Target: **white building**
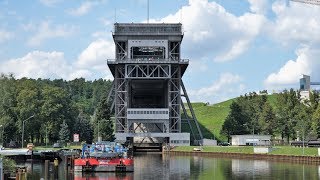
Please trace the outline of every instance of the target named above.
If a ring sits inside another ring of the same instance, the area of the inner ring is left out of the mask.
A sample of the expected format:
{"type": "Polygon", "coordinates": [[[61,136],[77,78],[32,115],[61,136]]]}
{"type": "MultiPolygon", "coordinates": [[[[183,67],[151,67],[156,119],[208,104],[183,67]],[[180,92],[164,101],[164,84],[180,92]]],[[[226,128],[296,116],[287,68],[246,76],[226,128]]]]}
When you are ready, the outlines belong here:
{"type": "Polygon", "coordinates": [[[233,135],[231,136],[232,140],[232,145],[239,146],[253,145],[262,146],[267,146],[271,145],[270,141],[271,139],[271,135],[255,135],[250,134],[252,135],[233,135]]]}

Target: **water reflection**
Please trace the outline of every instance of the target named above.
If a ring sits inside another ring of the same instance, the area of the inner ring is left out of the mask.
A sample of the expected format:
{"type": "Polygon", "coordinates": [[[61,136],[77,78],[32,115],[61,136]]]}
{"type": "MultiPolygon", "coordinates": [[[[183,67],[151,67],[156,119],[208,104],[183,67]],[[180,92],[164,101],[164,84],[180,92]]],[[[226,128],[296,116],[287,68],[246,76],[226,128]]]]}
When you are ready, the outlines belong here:
{"type": "Polygon", "coordinates": [[[126,180],[137,179],[217,179],[221,180],[238,179],[306,179],[320,179],[320,166],[289,163],[278,162],[259,160],[232,159],[226,158],[220,158],[196,156],[175,156],[156,154],[147,154],[142,155],[137,155],[134,157],[135,163],[134,167],[135,171],[132,173],[78,173],[65,170],[65,165],[62,161],[57,169],[54,168],[53,164],[50,164],[48,172],[45,172],[44,163],[32,163],[28,162],[20,165],[25,165],[27,168],[28,176],[28,180],[50,179],[77,180],[99,180],[114,179],[118,180],[122,179],[126,180]]]}
{"type": "Polygon", "coordinates": [[[74,176],[74,180],[133,180],[133,173],[131,172],[129,173],[75,173],[74,176]]]}
{"type": "Polygon", "coordinates": [[[270,168],[270,162],[268,161],[258,160],[254,160],[232,159],[232,172],[234,176],[241,178],[246,178],[246,179],[250,178],[254,178],[257,176],[266,176],[269,174],[270,174],[271,169],[270,168]]]}

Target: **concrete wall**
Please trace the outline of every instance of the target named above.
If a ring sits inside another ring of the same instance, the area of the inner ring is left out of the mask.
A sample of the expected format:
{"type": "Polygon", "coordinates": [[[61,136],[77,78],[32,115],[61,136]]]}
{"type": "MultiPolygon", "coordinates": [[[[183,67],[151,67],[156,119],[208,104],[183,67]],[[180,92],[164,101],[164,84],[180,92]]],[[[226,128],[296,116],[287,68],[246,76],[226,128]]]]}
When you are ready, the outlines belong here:
{"type": "Polygon", "coordinates": [[[203,139],[203,145],[206,146],[217,146],[217,140],[207,139],[203,139]]]}

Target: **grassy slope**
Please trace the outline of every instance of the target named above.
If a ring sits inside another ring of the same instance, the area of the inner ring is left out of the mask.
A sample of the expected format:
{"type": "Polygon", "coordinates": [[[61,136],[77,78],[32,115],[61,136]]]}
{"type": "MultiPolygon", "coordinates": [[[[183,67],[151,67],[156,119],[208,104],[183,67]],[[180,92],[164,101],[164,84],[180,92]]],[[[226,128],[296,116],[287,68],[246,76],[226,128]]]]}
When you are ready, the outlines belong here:
{"type": "MultiPolygon", "coordinates": [[[[224,141],[226,140],[226,137],[220,135],[220,131],[225,120],[230,110],[229,105],[230,107],[230,105],[234,99],[231,99],[226,101],[212,105],[207,105],[204,103],[192,103],[193,108],[194,110],[200,126],[204,137],[209,139],[213,139],[214,137],[219,140],[224,141]]],[[[276,95],[269,95],[268,97],[268,101],[274,108],[276,101],[276,95]]]]}
{"type": "Polygon", "coordinates": [[[217,139],[225,139],[220,135],[220,131],[225,120],[230,110],[230,108],[229,107],[232,101],[233,100],[229,100],[227,101],[212,105],[207,105],[204,103],[193,103],[192,105],[199,123],[204,137],[210,139],[216,138],[217,139]]]}

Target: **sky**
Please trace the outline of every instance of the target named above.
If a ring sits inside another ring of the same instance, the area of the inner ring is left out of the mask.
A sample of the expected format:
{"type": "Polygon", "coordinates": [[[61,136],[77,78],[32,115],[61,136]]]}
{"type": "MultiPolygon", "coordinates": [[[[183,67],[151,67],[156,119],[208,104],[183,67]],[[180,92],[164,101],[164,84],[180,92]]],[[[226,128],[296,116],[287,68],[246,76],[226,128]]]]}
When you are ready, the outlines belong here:
{"type": "MultiPolygon", "coordinates": [[[[182,23],[184,34],[182,45],[182,59],[189,59],[189,67],[182,78],[192,102],[202,102],[217,103],[249,92],[266,90],[270,93],[292,88],[299,89],[299,78],[304,74],[310,75],[313,82],[320,82],[320,6],[282,0],[149,0],[149,22],[182,23]]],[[[147,0],[92,0],[88,1],[80,0],[31,0],[27,1],[9,0],[0,0],[0,73],[13,73],[16,78],[26,77],[31,78],[56,79],[62,78],[68,80],[82,77],[91,80],[102,78],[107,79],[113,79],[106,62],[107,59],[114,59],[114,43],[112,37],[113,26],[114,22],[123,23],[132,22],[136,23],[147,22],[147,0]]]]}

